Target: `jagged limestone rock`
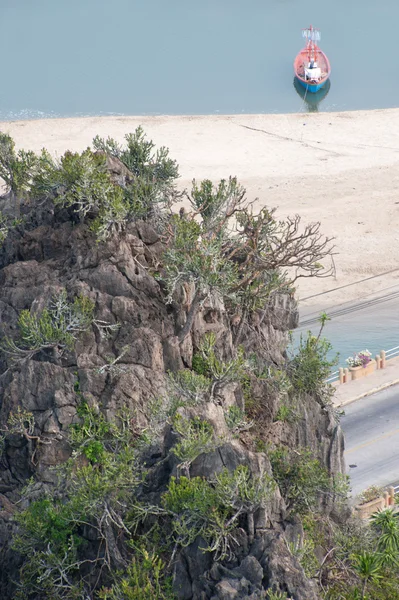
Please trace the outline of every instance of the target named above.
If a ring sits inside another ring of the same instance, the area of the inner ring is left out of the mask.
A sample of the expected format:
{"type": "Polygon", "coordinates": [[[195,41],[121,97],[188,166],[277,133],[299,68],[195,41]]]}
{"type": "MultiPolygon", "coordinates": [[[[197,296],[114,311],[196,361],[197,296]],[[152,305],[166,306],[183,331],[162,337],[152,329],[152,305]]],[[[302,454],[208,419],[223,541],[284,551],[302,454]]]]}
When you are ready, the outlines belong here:
{"type": "MultiPolygon", "coordinates": [[[[232,341],[235,327],[221,301],[205,302],[195,319],[191,335],[180,345],[176,335],[187,315],[187,306],[177,299],[172,306],[166,306],[163,288],[147,269],[161,256],[162,244],[157,233],[146,222],[129,225],[124,233],[98,245],[86,226],[70,222],[67,210],[50,210],[46,204],[36,211],[33,206],[26,226],[15,231],[0,251],[0,325],[5,335],[15,332],[19,312],[24,309],[42,310],[53,295],[64,287],[70,295],[84,293],[94,302],[96,319],[100,322],[120,325],[120,329],[107,332],[95,325],[77,340],[74,351],[40,353],[16,363],[0,359],[0,427],[6,427],[10,414],[20,408],[33,413],[35,424],[33,435],[44,443],[18,436],[8,438],[0,465],[0,553],[1,588],[5,599],[12,597],[12,581],[6,576],[18,568],[18,559],[7,545],[13,530],[12,515],[22,487],[32,475],[45,486],[54,482],[51,467],[66,460],[72,451],[68,443],[68,427],[77,420],[77,408],[82,397],[111,421],[122,407],[128,407],[136,426],[144,427],[149,419],[148,403],[167,392],[167,370],[175,371],[191,366],[193,353],[206,333],[214,332],[218,352],[225,361],[233,356],[232,341]],[[119,356],[117,378],[108,365],[119,356]]],[[[317,600],[317,594],[284,541],[285,505],[277,488],[265,508],[259,509],[254,516],[255,540],[251,541],[244,522],[238,524],[234,533],[237,544],[234,559],[226,564],[216,563],[200,539],[177,553],[174,568],[174,589],[179,600],[262,600],[268,586],[285,591],[296,600],[317,600]]],[[[305,398],[300,419],[292,425],[273,423],[278,403],[278,394],[259,384],[253,391],[256,400],[265,403],[265,430],[273,441],[285,443],[288,447],[305,446],[310,448],[331,471],[343,471],[343,436],[328,409],[322,407],[312,398],[305,398]]],[[[189,417],[198,416],[211,422],[221,443],[211,452],[198,456],[191,465],[191,476],[211,478],[226,468],[230,471],[241,465],[247,466],[252,474],[271,473],[270,461],[264,452],[255,452],[228,431],[224,414],[232,406],[243,407],[243,396],[239,386],[230,383],[218,395],[217,402],[183,409],[181,413],[189,417]]],[[[294,300],[287,294],[255,315],[242,333],[242,343],[246,350],[262,352],[273,365],[284,365],[288,330],[296,325],[298,312],[294,300]]],[[[169,451],[175,440],[169,430],[160,446],[150,450],[146,459],[150,469],[143,496],[159,500],[172,475],[177,475],[177,460],[169,451]]],[[[113,163],[110,167],[118,179],[131,176],[113,163]]]]}

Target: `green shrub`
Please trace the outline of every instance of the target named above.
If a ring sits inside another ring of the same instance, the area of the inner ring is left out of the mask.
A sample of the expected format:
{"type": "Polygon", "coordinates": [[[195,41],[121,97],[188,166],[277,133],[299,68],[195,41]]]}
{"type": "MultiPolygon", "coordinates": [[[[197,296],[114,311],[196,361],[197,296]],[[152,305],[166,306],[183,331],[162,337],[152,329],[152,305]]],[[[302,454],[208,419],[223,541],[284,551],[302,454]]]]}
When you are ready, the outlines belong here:
{"type": "Polygon", "coordinates": [[[145,218],[151,215],[155,217],[154,208],[160,206],[169,206],[175,199],[176,194],[172,184],[178,173],[176,162],[168,158],[168,149],[162,148],[154,152],[154,143],[147,140],[142,129],[138,128],[135,133],[126,136],[127,148],[123,149],[113,139],[103,140],[97,136],[93,141],[94,149],[102,152],[92,151],[89,147],[81,153],[66,152],[57,163],[44,149],[40,157],[35,157],[37,167],[31,178],[31,192],[33,196],[53,195],[55,204],[72,209],[79,217],[82,222],[89,219],[91,229],[95,234],[98,241],[104,241],[113,233],[120,231],[130,219],[145,218]],[[114,182],[107,168],[105,153],[118,157],[134,175],[124,186],[114,182]]]}
{"type": "Polygon", "coordinates": [[[95,218],[90,227],[96,234],[98,240],[104,240],[115,230],[121,227],[126,221],[129,210],[123,189],[119,186],[114,184],[106,168],[105,156],[94,153],[88,147],[84,152],[80,153],[65,152],[58,165],[47,156],[46,170],[41,172],[40,177],[35,182],[35,189],[56,191],[55,203],[63,207],[71,207],[78,215],[82,222],[87,218],[95,218]]]}
{"type": "Polygon", "coordinates": [[[38,167],[38,160],[34,152],[21,150],[15,152],[15,141],[7,134],[0,132],[0,176],[13,194],[20,197],[29,191],[31,182],[37,171],[38,167]]]}
{"type": "Polygon", "coordinates": [[[162,215],[178,199],[179,195],[173,186],[174,182],[179,176],[177,163],[169,157],[169,150],[163,146],[156,151],[153,141],[147,139],[142,127],[138,127],[134,133],[125,135],[126,147],[121,147],[113,138],[102,139],[97,136],[93,141],[94,148],[117,158],[122,161],[132,174],[133,178],[127,184],[124,190],[124,205],[127,209],[129,219],[146,219],[151,218],[156,229],[164,228],[166,221],[162,215]]]}
{"type": "Polygon", "coordinates": [[[89,407],[87,403],[83,400],[77,409],[77,413],[80,418],[80,422],[70,425],[70,441],[72,446],[75,450],[75,455],[82,454],[92,463],[101,463],[105,455],[107,443],[114,447],[115,443],[123,438],[124,433],[120,432],[116,424],[107,421],[101,412],[97,411],[89,407]]]}
{"type": "Polygon", "coordinates": [[[110,575],[120,563],[121,549],[131,537],[127,524],[128,506],[133,503],[144,473],[137,460],[136,437],[129,425],[129,415],[120,415],[117,423],[108,423],[83,402],[79,408],[81,423],[71,427],[71,439],[74,450],[73,457],[57,468],[59,481],[51,493],[34,501],[17,516],[20,531],[14,541],[14,546],[23,559],[20,575],[20,586],[27,598],[31,596],[51,600],[73,600],[92,596],[96,588],[96,580],[85,579],[88,544],[87,532],[92,532],[88,539],[94,539],[99,548],[109,548],[105,553],[101,551],[90,559],[90,566],[98,572],[100,579],[101,573],[110,575]],[[81,460],[82,456],[89,459],[88,464],[81,460]]]}
{"type": "Polygon", "coordinates": [[[173,446],[172,451],[186,468],[201,454],[212,452],[218,446],[213,427],[210,423],[197,417],[193,419],[187,419],[178,414],[176,414],[173,420],[173,428],[180,435],[180,440],[173,446]]]}
{"type": "Polygon", "coordinates": [[[117,574],[116,581],[111,588],[103,588],[98,594],[99,600],[172,600],[176,598],[171,589],[170,581],[165,576],[165,565],[161,558],[154,553],[143,549],[138,549],[137,553],[134,557],[124,573],[117,574]]]}
{"type": "Polygon", "coordinates": [[[277,413],[274,420],[277,421],[281,421],[289,423],[295,422],[299,417],[296,407],[285,402],[281,402],[277,413]]]}
{"type": "Polygon", "coordinates": [[[333,494],[333,481],[317,459],[314,458],[310,450],[294,451],[290,451],[283,447],[281,447],[268,454],[272,465],[273,473],[275,479],[279,487],[288,509],[298,513],[306,513],[307,511],[317,509],[320,498],[325,494],[333,494]]]}
{"type": "Polygon", "coordinates": [[[205,377],[209,377],[210,375],[209,367],[208,366],[207,361],[201,352],[196,352],[193,354],[192,363],[192,369],[196,374],[201,375],[205,377]]]}
{"type": "Polygon", "coordinates": [[[94,309],[94,302],[85,296],[77,296],[72,303],[68,303],[66,291],[62,290],[58,296],[53,297],[48,308],[43,309],[42,313],[35,313],[28,310],[22,310],[18,319],[18,335],[15,340],[7,336],[2,341],[1,350],[15,358],[31,357],[41,350],[55,348],[61,353],[66,350],[72,350],[78,336],[89,329],[93,321],[94,309]]]}
{"type": "Polygon", "coordinates": [[[35,426],[35,422],[33,413],[22,409],[18,406],[15,412],[11,412],[8,419],[8,428],[7,430],[9,433],[22,435],[27,436],[32,436],[34,431],[35,426]]]}
{"type": "Polygon", "coordinates": [[[167,492],[163,495],[162,502],[163,507],[168,511],[173,514],[172,525],[176,543],[183,547],[189,545],[200,535],[205,538],[209,538],[210,532],[208,529],[210,520],[223,521],[226,515],[219,503],[215,489],[205,480],[199,477],[190,479],[183,476],[176,480],[173,476],[169,483],[167,492]]]}
{"type": "Polygon", "coordinates": [[[308,578],[313,578],[319,573],[320,564],[315,554],[315,545],[313,541],[305,538],[302,542],[298,541],[295,543],[290,543],[288,544],[290,551],[299,561],[305,573],[308,578]]]}
{"type": "Polygon", "coordinates": [[[78,599],[81,588],[80,583],[73,578],[78,574],[78,549],[84,550],[84,540],[77,532],[74,522],[76,516],[68,505],[55,501],[50,497],[45,497],[32,503],[29,508],[17,515],[16,519],[19,526],[19,534],[13,539],[13,549],[25,558],[20,570],[19,592],[15,598],[22,599],[30,596],[52,599],[61,599],[73,600],[78,599]]]}
{"type": "Polygon", "coordinates": [[[163,256],[164,269],[162,278],[167,288],[167,302],[172,303],[175,291],[180,291],[181,287],[186,284],[192,285],[194,289],[194,294],[185,324],[179,333],[179,338],[182,342],[190,331],[196,314],[201,304],[213,295],[220,297],[234,296],[233,288],[237,281],[237,269],[234,263],[226,258],[223,251],[223,240],[219,238],[215,239],[203,235],[201,229],[195,220],[181,219],[177,214],[171,218],[169,226],[173,233],[172,241],[163,256]]]}
{"type": "Polygon", "coordinates": [[[69,543],[73,528],[71,526],[68,511],[64,509],[62,505],[53,502],[50,497],[45,497],[32,503],[29,510],[24,511],[17,516],[17,520],[21,526],[33,536],[41,543],[47,542],[52,545],[60,546],[62,549],[66,549],[69,543]]]}
{"type": "Polygon", "coordinates": [[[338,358],[328,359],[327,356],[332,348],[331,344],[323,338],[317,337],[308,331],[307,338],[301,336],[298,351],[289,362],[288,369],[288,373],[295,391],[302,393],[316,394],[323,399],[327,400],[331,395],[331,386],[326,381],[330,374],[332,367],[337,364],[338,358]]]}
{"type": "Polygon", "coordinates": [[[171,398],[171,415],[173,415],[179,406],[195,406],[204,403],[209,396],[211,380],[204,375],[188,369],[177,371],[177,373],[168,373],[168,380],[171,398]]]}
{"type": "MultiPolygon", "coordinates": [[[[189,545],[200,535],[208,545],[203,549],[215,553],[215,559],[230,557],[234,554],[235,541],[232,533],[238,523],[238,519],[243,516],[247,516],[249,528],[253,527],[253,515],[260,507],[264,507],[271,498],[275,485],[271,477],[265,473],[253,477],[246,466],[240,466],[231,474],[225,469],[210,482],[199,477],[191,478],[181,477],[177,480],[172,478],[162,500],[163,507],[171,514],[175,542],[181,546],[189,545]]],[[[253,535],[253,530],[248,533],[253,535]]]]}
{"type": "Polygon", "coordinates": [[[225,417],[226,423],[228,427],[233,434],[238,434],[239,432],[248,430],[253,426],[253,422],[248,420],[244,411],[237,405],[232,405],[234,406],[230,406],[227,412],[225,412],[225,417]]]}
{"type": "Polygon", "coordinates": [[[197,364],[201,361],[207,376],[210,380],[210,400],[214,398],[220,388],[231,382],[240,382],[244,386],[250,387],[249,371],[251,370],[251,365],[245,356],[244,351],[240,346],[236,351],[235,356],[229,360],[225,361],[218,358],[215,348],[216,342],[215,334],[211,332],[204,336],[199,346],[198,353],[197,364]]]}
{"type": "Polygon", "coordinates": [[[266,473],[262,473],[259,475],[251,475],[250,470],[245,466],[238,466],[232,474],[225,468],[216,478],[216,489],[220,498],[225,505],[235,508],[240,508],[242,511],[254,513],[259,507],[265,507],[276,487],[272,476],[266,473]]]}
{"type": "Polygon", "coordinates": [[[160,181],[164,183],[171,183],[179,176],[177,162],[169,158],[169,152],[167,148],[163,147],[154,152],[155,145],[152,140],[148,140],[141,125],[132,133],[125,135],[126,148],[122,147],[110,137],[106,140],[96,136],[93,141],[93,145],[96,150],[101,150],[120,159],[133,174],[139,177],[143,177],[148,181],[160,181]]]}

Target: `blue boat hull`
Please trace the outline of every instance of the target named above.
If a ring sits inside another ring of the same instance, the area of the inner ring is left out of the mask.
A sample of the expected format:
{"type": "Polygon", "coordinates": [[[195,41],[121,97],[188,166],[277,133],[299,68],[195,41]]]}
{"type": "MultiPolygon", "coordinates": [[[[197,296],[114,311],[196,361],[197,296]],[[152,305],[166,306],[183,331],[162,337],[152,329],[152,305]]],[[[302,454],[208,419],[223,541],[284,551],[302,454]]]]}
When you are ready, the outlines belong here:
{"type": "Polygon", "coordinates": [[[312,84],[304,81],[298,77],[296,75],[296,78],[298,82],[303,88],[309,92],[314,93],[318,92],[318,91],[324,87],[328,80],[328,78],[323,81],[323,82],[315,84],[312,84]]]}
{"type": "Polygon", "coordinates": [[[303,100],[303,104],[302,109],[306,106],[308,112],[316,112],[319,110],[319,106],[327,96],[329,92],[331,85],[331,80],[328,78],[323,88],[316,93],[307,93],[306,88],[302,86],[299,82],[298,78],[294,76],[293,79],[293,85],[296,92],[303,100]]]}

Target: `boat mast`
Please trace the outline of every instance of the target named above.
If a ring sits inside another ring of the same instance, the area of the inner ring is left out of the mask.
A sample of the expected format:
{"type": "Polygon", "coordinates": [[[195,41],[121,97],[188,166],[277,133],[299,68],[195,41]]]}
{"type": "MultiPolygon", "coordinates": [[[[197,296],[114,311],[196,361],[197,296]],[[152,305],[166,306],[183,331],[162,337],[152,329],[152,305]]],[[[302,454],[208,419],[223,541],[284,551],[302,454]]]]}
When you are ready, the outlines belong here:
{"type": "Polygon", "coordinates": [[[320,39],[320,31],[316,29],[315,30],[311,24],[310,27],[302,31],[302,35],[307,41],[306,47],[308,52],[308,57],[309,63],[313,63],[317,60],[318,48],[317,43],[320,39]]]}

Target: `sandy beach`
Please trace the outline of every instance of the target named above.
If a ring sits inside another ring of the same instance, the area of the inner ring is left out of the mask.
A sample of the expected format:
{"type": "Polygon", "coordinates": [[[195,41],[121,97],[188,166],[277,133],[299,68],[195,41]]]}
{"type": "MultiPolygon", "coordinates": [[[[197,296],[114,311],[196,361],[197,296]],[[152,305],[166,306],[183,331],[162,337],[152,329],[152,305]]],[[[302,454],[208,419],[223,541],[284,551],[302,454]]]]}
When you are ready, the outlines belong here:
{"type": "Polygon", "coordinates": [[[179,162],[181,176],[178,186],[189,187],[193,178],[218,180],[234,174],[246,188],[249,199],[257,198],[259,204],[277,208],[277,216],[300,214],[305,222],[321,221],[323,234],[335,237],[336,253],[336,277],[318,280],[300,280],[297,296],[301,299],[395,269],[398,271],[304,301],[304,306],[331,305],[348,300],[361,299],[364,295],[399,284],[399,108],[358,112],[269,115],[196,116],[190,117],[97,117],[9,122],[0,123],[0,129],[13,137],[18,147],[38,151],[45,146],[54,156],[61,156],[65,150],[81,150],[88,146],[96,134],[122,141],[125,134],[142,125],[147,134],[156,144],[169,147],[171,156],[179,162]]]}

